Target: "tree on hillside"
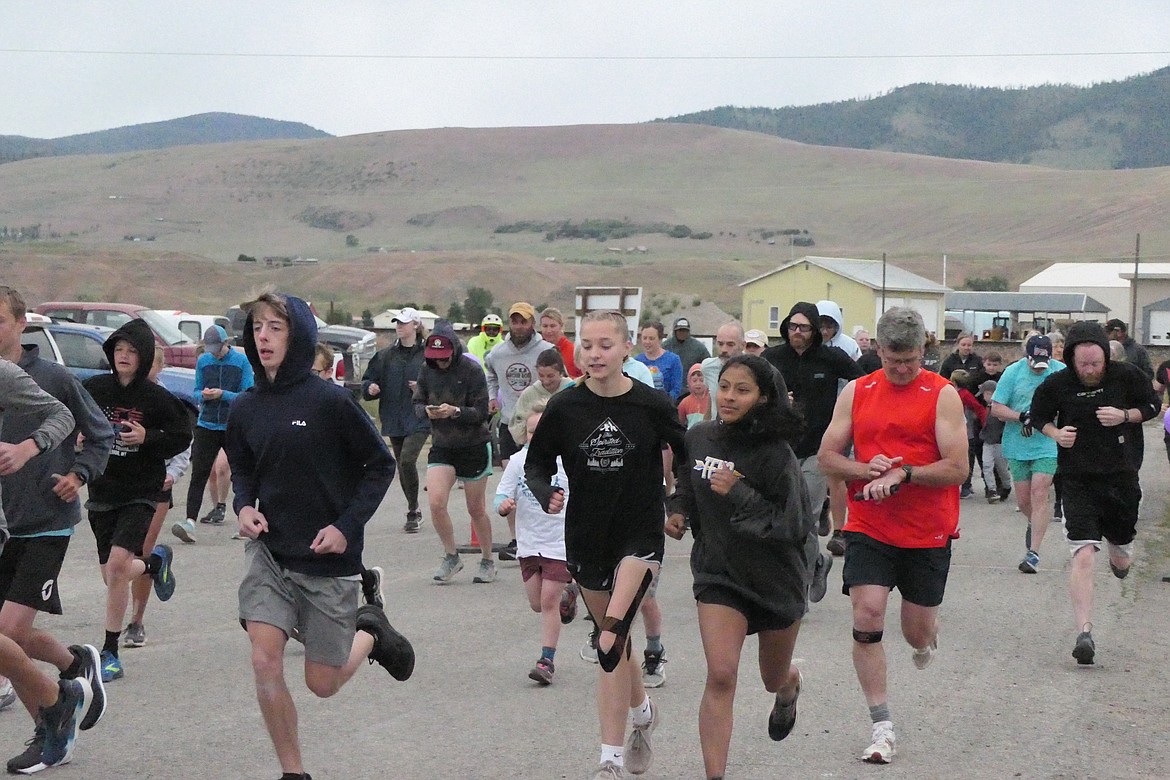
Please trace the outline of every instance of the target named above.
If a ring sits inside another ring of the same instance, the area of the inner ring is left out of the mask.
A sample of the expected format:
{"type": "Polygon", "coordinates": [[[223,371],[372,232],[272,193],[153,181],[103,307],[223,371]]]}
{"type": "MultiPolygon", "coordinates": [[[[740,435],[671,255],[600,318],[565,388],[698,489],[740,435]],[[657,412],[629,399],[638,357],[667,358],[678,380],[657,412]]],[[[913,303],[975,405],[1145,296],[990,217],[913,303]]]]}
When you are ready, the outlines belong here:
{"type": "Polygon", "coordinates": [[[970,277],[966,278],[963,285],[963,289],[975,291],[1000,291],[1004,292],[1008,291],[1008,282],[1004,277],[996,275],[986,277],[970,277]]]}
{"type": "Polygon", "coordinates": [[[463,322],[465,317],[463,306],[458,302],[452,302],[447,310],[446,319],[452,323],[459,322],[463,322]]]}
{"type": "Polygon", "coordinates": [[[362,327],[369,328],[373,327],[374,323],[373,316],[371,310],[367,308],[363,310],[361,314],[362,318],[362,327]]]}
{"type": "Polygon", "coordinates": [[[463,303],[463,311],[469,322],[479,323],[485,315],[491,311],[494,303],[494,298],[491,292],[481,287],[473,286],[468,288],[466,297],[463,303]]]}

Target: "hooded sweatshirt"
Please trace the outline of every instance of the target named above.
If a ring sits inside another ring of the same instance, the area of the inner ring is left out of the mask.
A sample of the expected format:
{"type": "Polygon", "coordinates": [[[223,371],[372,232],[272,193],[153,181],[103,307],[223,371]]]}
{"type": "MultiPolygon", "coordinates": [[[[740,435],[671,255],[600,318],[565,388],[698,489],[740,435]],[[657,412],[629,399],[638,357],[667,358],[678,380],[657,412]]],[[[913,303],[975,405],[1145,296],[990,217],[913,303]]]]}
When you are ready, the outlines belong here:
{"type": "Polygon", "coordinates": [[[377,399],[382,434],[389,437],[405,437],[418,433],[426,433],[431,429],[427,418],[419,418],[414,412],[412,382],[416,382],[424,365],[425,340],[419,332],[414,345],[407,347],[397,340],[390,346],[376,353],[370,362],[362,378],[363,397],[367,400],[377,399]],[[379,392],[376,397],[369,394],[370,384],[379,385],[379,392]]]}
{"type": "Polygon", "coordinates": [[[106,339],[102,347],[111,366],[111,373],[95,375],[82,383],[115,430],[115,438],[105,472],[90,484],[87,508],[94,511],[105,511],[133,503],[157,506],[157,496],[166,477],[166,460],[185,451],[192,438],[191,419],[182,403],[166,389],[148,379],[155,353],[155,337],[146,322],[136,318],[121,326],[106,339]],[[131,381],[123,386],[116,372],[114,351],[119,341],[126,341],[138,351],[138,367],[131,381]],[[141,444],[127,444],[120,436],[125,421],[133,421],[145,427],[145,441],[141,444]]]}
{"type": "Polygon", "coordinates": [[[245,355],[237,350],[228,348],[222,357],[206,351],[198,357],[195,372],[195,395],[200,398],[202,389],[219,389],[223,391],[222,397],[215,399],[201,399],[201,408],[197,425],[205,429],[225,431],[231,405],[235,398],[254,384],[254,372],[245,355]]]}
{"type": "MultiPolygon", "coordinates": [[[[21,470],[3,477],[3,506],[10,533],[17,536],[70,531],[81,520],[80,501],[65,502],[53,493],[55,482],[50,475],[75,473],[86,483],[92,483],[105,469],[114,438],[113,428],[100,409],[75,376],[63,366],[40,358],[37,345],[24,345],[19,364],[40,387],[68,407],[76,422],[76,427],[66,438],[65,443],[28,462],[21,470]],[[84,444],[79,454],[72,445],[78,432],[84,434],[84,444]]],[[[4,416],[3,442],[18,443],[29,437],[42,423],[39,415],[14,411],[4,416]]]]}
{"type": "Polygon", "coordinates": [[[432,335],[445,335],[451,340],[454,350],[450,364],[446,369],[440,368],[436,361],[427,359],[419,374],[414,393],[415,414],[421,419],[426,419],[426,406],[446,403],[459,408],[459,415],[455,417],[431,420],[432,445],[437,447],[465,448],[490,442],[487,383],[482,369],[466,355],[462,344],[446,320],[438,320],[432,335]]]}
{"type": "Polygon", "coordinates": [[[792,444],[796,457],[801,459],[816,455],[821,439],[831,420],[841,380],[847,382],[863,375],[859,366],[840,349],[823,343],[823,338],[817,325],[820,316],[818,306],[807,302],[797,302],[779,326],[783,343],[764,350],[762,357],[772,364],[781,374],[797,408],[805,419],[804,434],[792,444]],[[802,314],[813,324],[810,344],[803,353],[798,353],[789,343],[788,324],[795,314],[802,314]]]}
{"type": "Polygon", "coordinates": [[[1038,432],[1049,422],[1059,428],[1070,426],[1077,428],[1076,439],[1072,447],[1057,447],[1059,473],[1096,475],[1138,471],[1145,446],[1141,423],[1158,415],[1160,404],[1149,380],[1141,369],[1127,362],[1118,363],[1110,360],[1108,340],[1104,330],[1096,323],[1077,322],[1069,329],[1063,354],[1066,369],[1048,377],[1036,388],[1031,407],[1033,424],[1038,432]],[[1074,365],[1075,346],[1086,343],[1097,344],[1104,352],[1105,370],[1100,384],[1092,387],[1082,383],[1074,365]],[[1139,418],[1117,426],[1103,426],[1097,418],[1096,411],[1103,407],[1140,410],[1139,418]]]}
{"type": "Polygon", "coordinates": [[[369,416],[346,389],[331,382],[322,381],[311,373],[317,339],[317,325],[305,301],[288,295],[287,306],[290,318],[287,353],[273,380],[269,379],[260,358],[253,331],[253,312],[248,313],[241,341],[255,373],[256,385],[235,399],[228,423],[225,448],[231,465],[235,512],[251,505],[267,518],[268,530],[259,536],[277,563],[293,571],[316,576],[339,577],[360,574],[365,525],[379,506],[393,478],[396,464],[369,416]],[[345,536],[347,547],[344,553],[318,554],[309,548],[318,533],[331,524],[345,536]]]}
{"type": "MultiPolygon", "coordinates": [[[[832,339],[828,342],[830,346],[834,346],[844,351],[850,359],[857,360],[861,355],[860,347],[854,339],[844,333],[843,316],[839,306],[835,302],[828,300],[822,300],[814,304],[820,316],[828,316],[837,323],[837,332],[832,339]]],[[[819,320],[814,322],[814,330],[819,324],[819,320]]]]}
{"type": "Polygon", "coordinates": [[[500,403],[501,419],[506,422],[510,420],[519,397],[522,392],[537,381],[536,364],[537,356],[543,351],[556,348],[538,335],[534,334],[524,346],[517,346],[510,336],[501,343],[491,348],[484,359],[484,366],[487,378],[489,398],[498,398],[500,403]]]}

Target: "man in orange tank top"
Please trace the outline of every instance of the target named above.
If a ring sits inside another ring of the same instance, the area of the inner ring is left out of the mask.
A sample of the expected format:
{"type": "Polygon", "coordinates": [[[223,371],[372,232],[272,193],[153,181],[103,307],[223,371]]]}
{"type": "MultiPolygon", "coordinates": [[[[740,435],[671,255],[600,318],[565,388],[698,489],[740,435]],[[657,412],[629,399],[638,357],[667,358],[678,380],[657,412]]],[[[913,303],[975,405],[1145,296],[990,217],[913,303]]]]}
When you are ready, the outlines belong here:
{"type": "Polygon", "coordinates": [[[902,595],[901,631],[913,649],[912,659],[918,670],[927,668],[938,645],[938,610],[943,598],[950,561],[950,540],[958,535],[959,487],[967,477],[967,436],[962,406],[956,389],[940,376],[922,368],[926,331],[921,316],[911,308],[895,307],[887,311],[878,322],[876,336],[883,371],[850,382],[839,397],[818,454],[818,465],[827,476],[847,480],[850,495],[842,589],[851,598],[853,615],[853,662],[873,720],[872,743],[861,756],[867,763],[890,763],[895,755],[895,736],[888,705],[885,652],[881,642],[889,593],[896,586],[902,595]],[[852,442],[853,458],[842,455],[852,442]]]}

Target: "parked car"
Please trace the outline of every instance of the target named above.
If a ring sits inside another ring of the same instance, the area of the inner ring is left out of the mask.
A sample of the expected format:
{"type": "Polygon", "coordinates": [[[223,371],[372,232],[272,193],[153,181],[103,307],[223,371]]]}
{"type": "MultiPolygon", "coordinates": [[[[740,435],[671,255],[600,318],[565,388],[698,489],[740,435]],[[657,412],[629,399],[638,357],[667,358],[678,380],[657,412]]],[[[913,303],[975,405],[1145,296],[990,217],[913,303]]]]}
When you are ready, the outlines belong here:
{"type": "Polygon", "coordinates": [[[169,366],[194,369],[197,357],[196,342],[188,338],[171,322],[159,312],[139,305],[107,302],[46,302],[34,307],[32,311],[49,317],[54,321],[110,327],[115,329],[132,319],[142,319],[148,324],[155,335],[157,345],[162,347],[169,366]]]}
{"type": "Polygon", "coordinates": [[[226,316],[206,314],[192,314],[184,311],[166,310],[155,310],[169,320],[186,336],[192,341],[197,344],[201,342],[204,334],[209,327],[216,325],[223,327],[228,334],[232,336],[231,322],[226,316]]]}
{"type": "MultiPolygon", "coordinates": [[[[114,328],[57,322],[48,323],[30,322],[21,336],[21,344],[38,345],[41,358],[62,364],[82,381],[97,374],[110,372],[110,366],[102,346],[114,328]]],[[[197,417],[199,404],[194,392],[195,374],[193,369],[168,367],[159,374],[160,383],[188,407],[188,411],[197,417]]]]}
{"type": "Polygon", "coordinates": [[[369,362],[377,351],[377,333],[360,328],[338,325],[327,325],[318,329],[319,340],[328,344],[343,355],[343,360],[338,366],[341,375],[334,378],[352,391],[360,392],[362,376],[369,362]]]}

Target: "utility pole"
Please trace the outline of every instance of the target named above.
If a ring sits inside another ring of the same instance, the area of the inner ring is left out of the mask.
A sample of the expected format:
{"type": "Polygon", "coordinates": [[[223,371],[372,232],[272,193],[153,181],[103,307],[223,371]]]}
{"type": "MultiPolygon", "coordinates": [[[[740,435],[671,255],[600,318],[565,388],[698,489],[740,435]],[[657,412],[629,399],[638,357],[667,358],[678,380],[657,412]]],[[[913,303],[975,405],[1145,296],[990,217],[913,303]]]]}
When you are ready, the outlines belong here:
{"type": "Polygon", "coordinates": [[[1137,307],[1139,276],[1140,250],[1140,232],[1136,237],[1134,264],[1134,277],[1131,286],[1131,296],[1130,331],[1134,338],[1138,339],[1138,343],[1142,343],[1144,339],[1144,329],[1139,330],[1137,319],[1137,307]]]}
{"type": "Polygon", "coordinates": [[[882,258],[882,278],[881,301],[881,308],[883,315],[886,310],[886,253],[883,251],[882,258]]]}
{"type": "Polygon", "coordinates": [[[942,285],[945,287],[947,284],[947,255],[943,253],[942,262],[942,285]]]}

